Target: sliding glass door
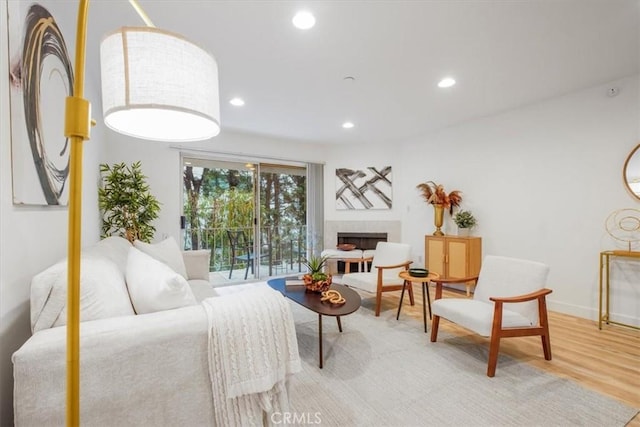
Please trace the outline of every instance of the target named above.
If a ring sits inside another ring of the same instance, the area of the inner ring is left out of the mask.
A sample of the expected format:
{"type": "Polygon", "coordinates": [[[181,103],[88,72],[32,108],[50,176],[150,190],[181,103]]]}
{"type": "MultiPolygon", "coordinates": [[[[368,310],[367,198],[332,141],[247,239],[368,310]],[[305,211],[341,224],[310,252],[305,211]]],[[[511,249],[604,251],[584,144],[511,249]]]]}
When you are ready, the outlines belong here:
{"type": "Polygon", "coordinates": [[[259,165],[259,223],[261,247],[266,249],[266,253],[261,254],[268,260],[268,276],[302,271],[302,262],[306,255],[306,218],[307,180],[306,167],[291,166],[265,163],[259,165]]]}
{"type": "Polygon", "coordinates": [[[219,160],[190,157],[183,157],[183,229],[185,249],[211,249],[210,271],[214,284],[231,283],[277,275],[284,275],[301,271],[306,241],[306,167],[300,166],[219,160]]]}
{"type": "Polygon", "coordinates": [[[254,221],[255,215],[255,170],[244,163],[192,158],[183,158],[183,211],[184,249],[207,249],[211,250],[210,271],[220,273],[216,275],[220,282],[250,279],[255,276],[253,260],[255,256],[253,238],[255,231],[254,221]]]}

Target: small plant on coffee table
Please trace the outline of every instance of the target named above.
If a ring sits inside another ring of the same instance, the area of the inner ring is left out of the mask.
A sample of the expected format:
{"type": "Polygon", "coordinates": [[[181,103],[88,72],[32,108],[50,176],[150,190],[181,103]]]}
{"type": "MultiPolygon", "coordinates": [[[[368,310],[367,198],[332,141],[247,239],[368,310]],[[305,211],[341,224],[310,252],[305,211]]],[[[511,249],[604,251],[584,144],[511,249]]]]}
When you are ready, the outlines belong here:
{"type": "Polygon", "coordinates": [[[305,284],[307,291],[320,293],[328,290],[332,282],[332,276],[322,271],[326,264],[328,257],[320,257],[312,255],[304,261],[304,265],[308,268],[308,273],[303,276],[303,280],[305,284]]]}

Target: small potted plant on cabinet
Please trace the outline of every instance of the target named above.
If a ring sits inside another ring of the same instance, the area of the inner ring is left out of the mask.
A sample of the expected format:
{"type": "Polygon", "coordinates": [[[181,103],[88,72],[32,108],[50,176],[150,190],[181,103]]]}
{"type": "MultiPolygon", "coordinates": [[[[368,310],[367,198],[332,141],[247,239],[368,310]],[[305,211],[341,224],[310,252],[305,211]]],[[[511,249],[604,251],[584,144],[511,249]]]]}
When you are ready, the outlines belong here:
{"type": "Polygon", "coordinates": [[[454,215],[453,219],[458,227],[458,236],[468,236],[470,229],[474,227],[477,223],[476,219],[473,215],[471,211],[465,210],[461,210],[454,215]]]}

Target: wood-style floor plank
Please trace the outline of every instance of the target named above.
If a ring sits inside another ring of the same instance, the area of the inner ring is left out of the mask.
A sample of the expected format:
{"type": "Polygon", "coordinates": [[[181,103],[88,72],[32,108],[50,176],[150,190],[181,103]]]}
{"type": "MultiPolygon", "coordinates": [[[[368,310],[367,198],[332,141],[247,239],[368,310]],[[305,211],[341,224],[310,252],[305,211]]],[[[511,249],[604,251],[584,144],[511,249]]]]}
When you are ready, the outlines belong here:
{"type": "MultiPolygon", "coordinates": [[[[505,338],[501,341],[500,352],[553,374],[570,379],[587,388],[616,399],[636,408],[640,408],[640,331],[625,327],[613,325],[603,325],[603,329],[599,331],[597,322],[560,313],[549,312],[552,357],[552,361],[546,361],[543,356],[540,337],[505,338]]],[[[402,309],[401,320],[415,323],[416,328],[423,328],[421,286],[414,284],[415,306],[411,306],[406,295],[402,309]]],[[[459,336],[465,336],[476,342],[489,344],[488,338],[483,338],[444,319],[440,323],[440,329],[459,336]]],[[[400,292],[384,293],[382,310],[396,311],[398,307],[400,292]]],[[[464,292],[444,289],[443,297],[465,298],[464,292]]],[[[631,427],[640,427],[640,413],[627,425],[631,427]]],[[[435,297],[435,288],[429,287],[432,301],[435,297]]],[[[363,294],[363,301],[370,296],[363,294]]],[[[499,376],[499,363],[496,371],[499,376]]],[[[429,321],[429,333],[432,328],[429,321]]]]}

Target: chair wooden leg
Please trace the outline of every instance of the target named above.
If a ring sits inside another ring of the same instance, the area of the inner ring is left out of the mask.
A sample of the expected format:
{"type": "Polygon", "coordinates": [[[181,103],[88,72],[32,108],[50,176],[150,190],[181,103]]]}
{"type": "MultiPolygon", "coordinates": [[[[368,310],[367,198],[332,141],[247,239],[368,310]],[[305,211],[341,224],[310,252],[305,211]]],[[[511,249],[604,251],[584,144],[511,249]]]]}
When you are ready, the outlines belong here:
{"type": "Polygon", "coordinates": [[[378,317],[379,317],[381,308],[381,304],[382,292],[378,291],[376,295],[376,299],[375,316],[378,317]]]}
{"type": "Polygon", "coordinates": [[[544,297],[539,299],[538,307],[539,309],[539,319],[540,325],[544,331],[541,337],[542,344],[545,360],[550,360],[552,359],[550,339],[548,319],[546,307],[546,300],[544,297]]]}
{"type": "Polygon", "coordinates": [[[550,360],[552,359],[550,339],[548,324],[547,322],[546,324],[546,314],[544,319],[545,323],[541,325],[543,327],[544,331],[541,337],[542,344],[545,360],[550,360]]]}
{"type": "Polygon", "coordinates": [[[488,362],[487,377],[494,377],[497,365],[499,351],[500,341],[500,335],[498,334],[492,333],[490,345],[489,358],[488,362]]]}
{"type": "Polygon", "coordinates": [[[434,315],[432,321],[432,327],[430,340],[431,342],[435,342],[437,341],[437,337],[439,324],[440,316],[434,315]]]}
{"type": "Polygon", "coordinates": [[[541,338],[543,349],[545,360],[552,360],[551,350],[550,343],[549,335],[547,333],[546,335],[542,335],[541,338]]]}

